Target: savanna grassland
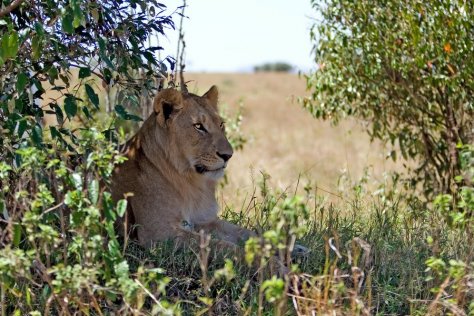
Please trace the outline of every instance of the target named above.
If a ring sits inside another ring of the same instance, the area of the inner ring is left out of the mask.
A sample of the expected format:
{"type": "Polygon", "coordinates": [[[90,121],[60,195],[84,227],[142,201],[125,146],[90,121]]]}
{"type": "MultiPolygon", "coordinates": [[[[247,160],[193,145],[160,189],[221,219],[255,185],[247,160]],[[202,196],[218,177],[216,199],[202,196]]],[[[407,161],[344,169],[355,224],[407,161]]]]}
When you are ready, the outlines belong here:
{"type": "MultiPolygon", "coordinates": [[[[293,74],[277,73],[233,74],[202,74],[186,74],[190,91],[200,94],[213,84],[219,85],[221,108],[230,118],[234,117],[241,105],[242,122],[238,131],[247,141],[240,150],[236,150],[228,168],[227,181],[219,193],[222,204],[222,216],[259,232],[264,236],[263,243],[272,249],[292,246],[288,233],[298,236],[297,243],[309,247],[310,253],[302,257],[296,257],[297,272],[284,283],[264,281],[265,277],[258,273],[249,279],[249,271],[241,268],[229,291],[241,295],[228,298],[225,291],[213,298],[212,313],[246,314],[361,315],[435,315],[449,312],[462,316],[462,306],[468,306],[473,297],[472,286],[466,283],[472,275],[462,262],[451,259],[461,258],[470,252],[466,234],[450,231],[442,220],[442,214],[431,210],[433,205],[423,203],[412,196],[398,176],[393,177],[394,172],[403,171],[404,160],[394,162],[386,157],[391,148],[370,140],[365,130],[363,121],[343,120],[336,126],[313,118],[297,99],[306,95],[305,80],[293,74]],[[277,240],[270,238],[273,233],[281,237],[277,240]],[[287,293],[288,301],[277,293],[287,293]],[[461,273],[456,277],[452,275],[453,270],[461,273]]],[[[264,253],[263,249],[249,247],[245,249],[264,253]]]]}
{"type": "MultiPolygon", "coordinates": [[[[214,84],[219,87],[222,112],[235,152],[218,192],[221,218],[258,233],[232,250],[212,248],[213,233],[194,232],[186,245],[164,240],[145,250],[132,239],[118,234],[120,218],[126,218],[127,200],[114,201],[109,190],[115,167],[124,161],[122,145],[151,111],[152,97],[160,83],[185,91],[184,83],[165,78],[179,78],[184,68],[184,38],[180,35],[175,58],[160,59],[155,39],[162,40],[185,19],[184,5],[169,13],[161,1],[138,0],[2,1],[0,12],[0,315],[352,315],[474,315],[474,42],[472,1],[437,0],[427,1],[310,0],[316,20],[307,35],[312,40],[314,72],[305,78],[283,73],[232,74],[184,74],[189,91],[201,94],[214,84]]],[[[195,229],[185,218],[176,219],[183,224],[175,229],[195,229]]],[[[172,114],[166,101],[160,114],[172,114]]]]}
{"type": "Polygon", "coordinates": [[[216,254],[206,247],[206,238],[199,241],[201,247],[182,250],[175,248],[172,243],[160,243],[154,249],[145,251],[130,240],[120,243],[131,271],[142,271],[141,265],[160,272],[159,282],[142,275],[144,286],[158,286],[151,293],[141,293],[136,304],[146,309],[156,300],[172,303],[184,314],[207,313],[217,315],[291,314],[308,315],[368,315],[439,314],[457,308],[446,304],[455,292],[461,305],[472,299],[472,290],[468,282],[471,272],[459,273],[458,279],[449,276],[449,269],[459,268],[456,261],[448,263],[444,261],[467,252],[468,245],[462,242],[465,237],[448,231],[439,214],[428,212],[428,205],[409,198],[400,179],[391,177],[390,172],[403,170],[401,161],[395,162],[385,157],[390,150],[377,141],[372,143],[364,128],[364,122],[347,119],[334,126],[327,122],[314,119],[297,99],[306,95],[305,80],[294,74],[281,73],[231,74],[186,73],[189,92],[201,94],[214,84],[219,87],[221,112],[226,116],[230,138],[243,138],[230,161],[226,178],[218,192],[222,217],[258,232],[263,238],[246,246],[246,260],[255,262],[249,267],[240,257],[230,254],[216,254]],[[288,265],[294,264],[294,274],[281,278],[271,277],[268,258],[275,254],[288,265]],[[296,256],[292,261],[286,254],[297,237],[296,243],[309,248],[309,254],[296,256]],[[444,285],[443,293],[437,297],[432,290],[444,285]],[[235,122],[240,110],[240,125],[235,122]]]}

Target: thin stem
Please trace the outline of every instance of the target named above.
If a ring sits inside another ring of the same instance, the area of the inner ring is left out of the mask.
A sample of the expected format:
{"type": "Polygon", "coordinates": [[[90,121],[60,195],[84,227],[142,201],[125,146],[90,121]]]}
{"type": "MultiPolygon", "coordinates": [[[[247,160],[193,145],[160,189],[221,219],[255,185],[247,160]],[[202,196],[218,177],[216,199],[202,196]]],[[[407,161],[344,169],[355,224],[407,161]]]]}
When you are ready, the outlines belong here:
{"type": "Polygon", "coordinates": [[[24,0],[14,0],[11,4],[5,7],[4,9],[0,11],[0,18],[4,17],[5,16],[14,10],[24,2],[24,0]]]}

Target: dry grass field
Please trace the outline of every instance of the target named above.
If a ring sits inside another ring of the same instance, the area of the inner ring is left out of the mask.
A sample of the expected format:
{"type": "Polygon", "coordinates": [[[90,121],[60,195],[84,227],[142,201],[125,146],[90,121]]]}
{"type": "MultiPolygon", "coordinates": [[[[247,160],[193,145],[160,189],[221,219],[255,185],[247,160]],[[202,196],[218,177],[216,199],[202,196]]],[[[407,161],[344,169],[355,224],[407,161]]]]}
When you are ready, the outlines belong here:
{"type": "MultiPolygon", "coordinates": [[[[201,73],[187,74],[189,90],[196,93],[203,93],[214,83],[220,88],[220,105],[228,107],[229,112],[235,111],[241,101],[244,108],[243,113],[242,132],[248,141],[242,150],[235,153],[229,164],[229,184],[224,191],[224,201],[242,202],[244,197],[252,192],[255,180],[258,180],[262,171],[271,175],[271,185],[282,190],[294,188],[300,178],[303,184],[310,180],[313,186],[319,188],[318,192],[322,194],[326,191],[337,193],[337,181],[344,172],[350,179],[357,180],[362,176],[366,166],[374,179],[381,179],[384,172],[396,166],[390,161],[385,159],[386,150],[380,143],[372,143],[360,124],[349,120],[334,126],[327,122],[314,119],[297,101],[297,97],[306,95],[305,80],[294,74],[278,73],[237,74],[231,73],[213,74],[201,73]]],[[[328,198],[335,197],[328,193],[328,198]]]]}
{"type": "MultiPolygon", "coordinates": [[[[137,311],[150,293],[146,286],[157,288],[155,271],[145,279],[139,266],[163,268],[169,281],[165,293],[157,297],[179,305],[185,315],[202,314],[207,311],[216,315],[250,315],[265,308],[263,315],[284,314],[283,310],[294,308],[298,314],[365,315],[428,315],[427,307],[457,299],[456,305],[465,306],[472,297],[472,272],[466,268],[461,277],[453,278],[442,298],[433,291],[445,277],[426,282],[427,278],[440,272],[428,264],[438,249],[442,249],[442,266],[448,267],[444,273],[459,273],[450,265],[468,266],[455,260],[444,261],[470,252],[464,229],[450,231],[436,212],[431,213],[420,203],[408,203],[406,192],[390,190],[390,184],[380,189],[388,189],[387,195],[375,194],[373,182],[383,179],[384,172],[399,167],[384,157],[389,150],[378,143],[371,143],[363,129],[356,121],[347,120],[336,126],[315,119],[297,103],[297,98],[306,94],[304,80],[291,74],[259,73],[255,74],[187,74],[189,91],[201,94],[214,84],[220,87],[221,106],[227,107],[230,118],[242,102],[244,107],[241,131],[249,142],[230,160],[227,184],[220,193],[222,216],[236,224],[263,234],[263,240],[248,243],[248,252],[256,255],[267,252],[268,256],[289,248],[287,234],[297,237],[297,242],[310,250],[306,257],[294,258],[302,273],[278,282],[275,278],[266,279],[265,267],[269,263],[262,259],[257,274],[238,262],[225,274],[235,274],[230,282],[216,281],[227,265],[222,258],[209,258],[208,247],[178,252],[172,243],[161,243],[153,250],[146,252],[132,242],[124,251],[123,271],[132,271],[126,283],[116,283],[122,289],[137,285],[131,278],[143,278],[143,292],[136,293],[137,311]],[[278,304],[265,303],[267,285],[280,289],[291,280],[301,280],[302,290],[295,296],[286,289],[278,304]],[[343,174],[348,180],[358,181],[367,167],[371,176],[368,184],[355,193],[349,186],[338,186],[338,180],[343,174]],[[296,183],[300,183],[299,192],[309,180],[317,192],[302,199],[294,194],[296,183]],[[261,180],[261,171],[271,176],[268,190],[254,195],[256,186],[261,180]],[[274,188],[289,191],[284,199],[274,188]],[[433,231],[439,242],[429,243],[433,231]],[[290,306],[289,295],[298,301],[290,306]],[[321,197],[327,197],[328,201],[321,201],[321,197]]],[[[96,238],[96,228],[108,231],[97,220],[91,185],[87,192],[75,189],[78,199],[68,199],[76,216],[88,216],[83,220],[72,221],[71,235],[84,231],[88,238],[96,238]],[[96,226],[89,225],[93,219],[96,226]]],[[[24,221],[22,227],[45,235],[33,249],[49,249],[51,242],[50,232],[60,226],[56,221],[50,226],[24,221]]],[[[83,286],[79,279],[92,288],[97,277],[107,266],[101,261],[95,261],[100,268],[85,271],[84,277],[68,276],[75,287],[83,286]]],[[[121,246],[116,239],[109,239],[108,250],[96,246],[94,258],[103,259],[121,246]]],[[[37,163],[31,165],[30,160],[39,160],[44,167],[50,164],[35,151],[23,151],[24,157],[33,153],[33,158],[29,157],[25,173],[36,173],[37,163]]],[[[45,293],[43,284],[30,283],[26,289],[33,292],[42,306],[48,306],[51,299],[35,293],[45,293]]],[[[104,148],[116,148],[104,140],[94,145],[100,161],[109,162],[110,156],[104,148]]],[[[13,297],[12,306],[24,306],[22,298],[14,290],[5,301],[13,297]]],[[[68,252],[76,253],[77,245],[64,238],[60,242],[68,252]]],[[[76,298],[78,290],[73,287],[63,297],[76,298]]],[[[93,292],[101,299],[112,305],[100,292],[93,292]]],[[[444,304],[435,315],[445,315],[444,304]]],[[[61,281],[64,274],[50,273],[61,281]]],[[[56,271],[66,270],[61,261],[56,271]]],[[[58,259],[62,247],[54,250],[58,259]]],[[[17,270],[30,271],[19,264],[17,270]]],[[[118,299],[118,309],[126,305],[118,299]]],[[[50,91],[47,97],[57,97],[50,91]]],[[[465,315],[469,313],[451,313],[455,315],[465,315]]],[[[22,275],[17,280],[28,280],[22,275]]],[[[68,173],[63,166],[60,172],[68,173]]],[[[38,202],[32,198],[30,205],[38,202]]]]}
{"type": "MultiPolygon", "coordinates": [[[[260,180],[262,171],[271,176],[270,185],[281,190],[294,190],[297,184],[310,182],[313,188],[318,188],[318,193],[334,200],[338,194],[338,179],[343,175],[351,180],[357,180],[363,175],[366,167],[373,180],[381,180],[385,171],[393,170],[395,163],[384,158],[388,150],[379,143],[372,143],[361,124],[351,119],[345,120],[335,127],[328,122],[313,118],[298,102],[297,98],[307,95],[305,79],[295,74],[281,73],[186,73],[189,90],[194,93],[202,94],[213,85],[217,85],[220,92],[220,106],[233,118],[241,103],[243,107],[241,131],[247,142],[242,150],[236,151],[228,166],[228,184],[223,191],[223,201],[237,207],[252,193],[256,183],[260,180]]],[[[44,102],[61,97],[58,92],[49,90],[44,102]]],[[[56,120],[54,115],[47,115],[45,120],[55,124],[56,120]]],[[[106,99],[100,94],[101,106],[106,99]]],[[[102,88],[97,86],[102,93],[102,88]]]]}

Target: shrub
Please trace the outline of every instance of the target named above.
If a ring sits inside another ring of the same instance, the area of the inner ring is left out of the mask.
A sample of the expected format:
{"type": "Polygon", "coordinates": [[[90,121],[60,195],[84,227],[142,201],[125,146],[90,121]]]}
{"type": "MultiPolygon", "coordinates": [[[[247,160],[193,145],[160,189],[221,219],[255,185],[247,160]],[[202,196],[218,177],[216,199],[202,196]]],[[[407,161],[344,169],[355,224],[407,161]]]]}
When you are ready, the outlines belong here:
{"type": "Polygon", "coordinates": [[[122,201],[115,207],[110,194],[105,191],[104,184],[108,182],[115,164],[123,160],[111,142],[97,129],[88,129],[76,136],[78,156],[76,168],[72,169],[69,158],[61,153],[65,151],[65,146],[47,150],[31,147],[24,147],[16,150],[16,164],[12,166],[0,161],[0,204],[5,221],[1,222],[0,255],[1,311],[5,314],[19,314],[24,315],[37,311],[47,314],[71,314],[77,312],[87,313],[91,310],[100,315],[105,311],[125,315],[144,308],[149,299],[159,302],[151,311],[155,313],[173,313],[173,306],[157,300],[167,281],[160,269],[138,267],[132,274],[114,230],[115,217],[124,215],[126,202],[122,201]]]}
{"type": "MultiPolygon", "coordinates": [[[[155,52],[162,47],[146,45],[149,38],[158,34],[163,35],[166,28],[174,27],[171,17],[163,14],[164,5],[156,1],[117,1],[113,0],[93,1],[79,0],[69,1],[54,0],[42,2],[15,1],[21,5],[9,12],[3,5],[1,11],[0,37],[0,126],[3,136],[0,140],[0,157],[11,164],[16,148],[21,147],[25,142],[40,147],[60,142],[69,145],[69,150],[74,150],[75,136],[68,123],[78,119],[84,126],[100,108],[99,87],[122,87],[128,91],[121,100],[122,104],[116,104],[114,115],[122,119],[138,119],[125,111],[124,103],[139,104],[139,98],[142,94],[151,93],[155,87],[154,78],[161,78],[163,63],[156,58],[155,52]],[[43,118],[47,114],[55,115],[59,126],[49,127],[47,139],[43,132],[43,118]],[[48,97],[46,89],[57,92],[61,97],[48,97]],[[145,79],[139,79],[136,74],[139,68],[146,73],[145,79]]],[[[173,60],[168,58],[173,67],[173,60]]],[[[6,5],[9,1],[1,1],[6,5]]]]}
{"type": "MultiPolygon", "coordinates": [[[[368,122],[370,136],[398,146],[404,159],[411,160],[418,164],[409,177],[413,183],[422,183],[426,194],[432,197],[438,193],[453,193],[457,186],[455,178],[460,175],[461,166],[457,144],[473,144],[474,100],[474,34],[472,30],[471,18],[474,13],[474,5],[470,2],[448,1],[443,0],[402,2],[394,0],[386,1],[336,1],[328,0],[311,2],[324,19],[314,27],[312,33],[316,62],[320,68],[307,77],[307,85],[312,91],[312,97],[303,99],[304,105],[315,117],[337,121],[346,116],[354,116],[368,122]]],[[[395,149],[390,156],[395,159],[398,153],[395,149]]]]}
{"type": "MultiPolygon", "coordinates": [[[[162,78],[163,63],[156,59],[155,53],[161,47],[145,45],[150,37],[174,26],[171,17],[163,14],[164,5],[156,1],[92,1],[78,0],[66,1],[53,0],[36,2],[28,1],[0,2],[0,201],[0,309],[3,315],[49,314],[110,313],[127,315],[146,308],[152,314],[173,313],[174,307],[159,298],[167,282],[160,269],[137,267],[131,271],[114,231],[114,221],[117,216],[123,216],[126,205],[124,200],[115,207],[106,187],[115,164],[121,160],[117,150],[118,137],[114,131],[116,120],[140,119],[126,111],[125,103],[138,105],[140,95],[152,93],[155,86],[153,78],[162,78]],[[119,100],[124,103],[115,105],[113,113],[101,120],[98,115],[103,105],[99,96],[101,87],[119,86],[126,91],[119,100]],[[57,123],[44,124],[43,118],[47,114],[56,116],[57,123]],[[146,80],[137,79],[137,69],[145,73],[146,80]],[[50,97],[46,90],[58,92],[59,97],[50,97]]],[[[173,59],[167,59],[173,68],[173,59]]]]}
{"type": "Polygon", "coordinates": [[[283,62],[275,62],[271,63],[265,63],[261,65],[255,66],[254,69],[255,72],[291,72],[295,69],[294,68],[293,66],[287,63],[283,62]]]}

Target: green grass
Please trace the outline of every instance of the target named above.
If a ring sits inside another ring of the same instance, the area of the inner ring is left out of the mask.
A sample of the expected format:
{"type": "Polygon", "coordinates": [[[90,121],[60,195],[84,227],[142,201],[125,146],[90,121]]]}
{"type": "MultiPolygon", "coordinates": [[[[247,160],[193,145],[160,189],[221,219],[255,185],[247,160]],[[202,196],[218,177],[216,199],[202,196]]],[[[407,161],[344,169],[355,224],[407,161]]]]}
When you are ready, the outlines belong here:
{"type": "MultiPolygon", "coordinates": [[[[452,244],[454,235],[439,231],[444,226],[439,222],[433,225],[434,218],[419,205],[415,208],[403,201],[403,195],[395,191],[389,192],[390,200],[383,196],[364,193],[360,186],[354,186],[352,198],[348,193],[345,198],[336,203],[326,201],[323,197],[314,195],[308,187],[303,201],[309,215],[303,222],[305,232],[297,242],[312,250],[306,257],[294,259],[295,272],[286,277],[289,287],[282,298],[271,304],[263,299],[262,280],[270,277],[267,270],[260,270],[259,264],[249,267],[233,254],[212,254],[208,262],[202,263],[199,247],[181,249],[174,246],[172,242],[158,244],[155,249],[145,252],[135,245],[130,245],[127,251],[128,261],[163,268],[170,281],[164,297],[171,302],[179,304],[184,315],[193,315],[202,311],[216,315],[253,315],[296,314],[296,308],[303,316],[315,311],[317,315],[334,313],[338,315],[393,315],[424,314],[435,296],[430,290],[440,281],[436,278],[427,281],[433,274],[426,271],[426,260],[433,255],[433,246],[426,240],[438,230],[438,247],[443,249],[442,257],[449,258],[456,257],[463,246],[452,244]],[[225,258],[232,258],[235,263],[235,273],[233,279],[216,281],[207,291],[203,279],[203,271],[208,271],[206,277],[211,279],[215,272],[223,267],[225,258]],[[212,308],[208,308],[202,297],[212,298],[212,308]],[[359,238],[367,243],[358,242],[359,238]],[[201,263],[207,268],[202,270],[201,263]],[[361,244],[366,246],[365,252],[361,244]]],[[[237,210],[227,207],[221,216],[237,224],[262,232],[272,230],[272,214],[279,209],[286,199],[293,197],[292,193],[276,192],[263,185],[264,180],[249,201],[237,210]]],[[[440,309],[436,312],[443,314],[448,309],[440,309]]]]}
{"type": "MultiPolygon", "coordinates": [[[[474,313],[473,259],[472,204],[452,212],[450,199],[443,197],[446,202],[422,203],[416,197],[416,192],[408,192],[398,183],[371,184],[367,176],[353,183],[344,178],[339,181],[339,192],[331,199],[324,197],[312,183],[299,182],[299,188],[283,191],[273,188],[269,181],[270,175],[262,172],[245,198],[238,204],[221,200],[222,217],[236,224],[256,231],[261,238],[248,241],[241,253],[216,253],[205,238],[185,247],[178,247],[171,241],[158,243],[154,249],[145,250],[133,242],[119,243],[115,236],[114,219],[121,214],[109,195],[100,190],[99,180],[107,179],[119,157],[114,145],[97,129],[81,130],[78,140],[86,160],[74,168],[62,151],[53,149],[24,148],[16,152],[21,159],[18,165],[10,166],[0,161],[0,205],[10,217],[0,220],[0,315],[26,315],[32,312],[55,315],[110,315],[155,315],[181,313],[185,315],[383,315],[467,315],[474,313]],[[308,255],[292,259],[287,255],[294,241],[311,249],[308,255]],[[275,257],[292,268],[292,272],[286,275],[278,274],[275,268],[275,257]],[[457,216],[459,224],[449,223],[449,216],[457,216]]],[[[468,203],[470,191],[466,188],[463,202],[468,203]]]]}

